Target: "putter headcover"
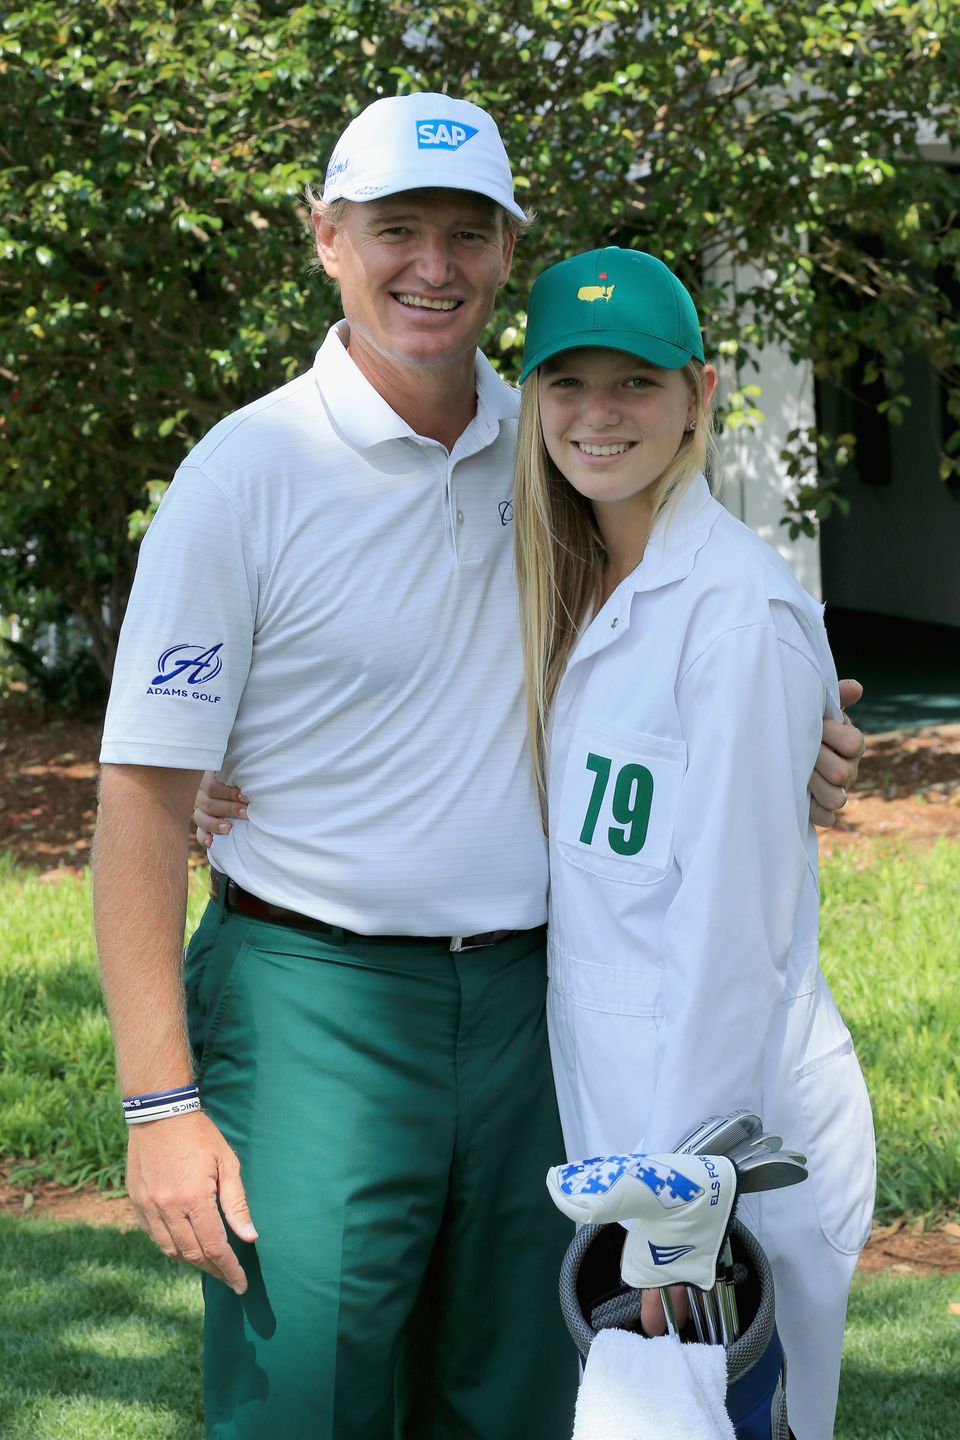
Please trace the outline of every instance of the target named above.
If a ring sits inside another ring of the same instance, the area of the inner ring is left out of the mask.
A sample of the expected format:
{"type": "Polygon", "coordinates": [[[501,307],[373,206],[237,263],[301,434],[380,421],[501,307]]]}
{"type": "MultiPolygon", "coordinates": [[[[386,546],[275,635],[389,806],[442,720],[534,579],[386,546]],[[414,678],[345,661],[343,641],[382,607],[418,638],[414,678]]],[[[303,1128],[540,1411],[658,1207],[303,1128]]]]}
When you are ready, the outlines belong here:
{"type": "Polygon", "coordinates": [[[691,1284],[707,1290],[715,1283],[717,1258],[726,1234],[736,1196],[736,1170],[727,1157],[668,1153],[653,1155],[615,1155],[551,1168],[547,1176],[547,1187],[553,1201],[564,1214],[580,1224],[603,1224],[615,1221],[634,1221],[625,1243],[621,1267],[623,1282],[635,1288],[652,1288],[674,1283],[691,1284]]]}

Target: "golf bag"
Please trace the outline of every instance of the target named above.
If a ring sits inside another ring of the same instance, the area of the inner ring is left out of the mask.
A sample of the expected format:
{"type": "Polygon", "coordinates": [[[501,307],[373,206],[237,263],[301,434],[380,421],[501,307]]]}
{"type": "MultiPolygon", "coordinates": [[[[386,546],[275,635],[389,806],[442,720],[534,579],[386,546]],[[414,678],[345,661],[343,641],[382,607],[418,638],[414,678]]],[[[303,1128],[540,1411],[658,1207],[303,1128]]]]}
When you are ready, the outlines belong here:
{"type": "MultiPolygon", "coordinates": [[[[733,1253],[737,1307],[744,1326],[738,1338],[726,1349],[727,1377],[726,1407],[739,1440],[790,1440],[783,1384],[784,1356],[775,1324],[774,1285],[769,1262],[758,1241],[741,1222],[732,1220],[729,1237],[733,1253]]],[[[623,1285],[619,1271],[625,1231],[617,1224],[580,1226],[566,1253],[561,1271],[560,1300],[567,1326],[584,1362],[599,1330],[606,1328],[640,1331],[641,1291],[623,1285]]],[[[684,1333],[683,1338],[695,1342],[695,1336],[684,1333]]]]}

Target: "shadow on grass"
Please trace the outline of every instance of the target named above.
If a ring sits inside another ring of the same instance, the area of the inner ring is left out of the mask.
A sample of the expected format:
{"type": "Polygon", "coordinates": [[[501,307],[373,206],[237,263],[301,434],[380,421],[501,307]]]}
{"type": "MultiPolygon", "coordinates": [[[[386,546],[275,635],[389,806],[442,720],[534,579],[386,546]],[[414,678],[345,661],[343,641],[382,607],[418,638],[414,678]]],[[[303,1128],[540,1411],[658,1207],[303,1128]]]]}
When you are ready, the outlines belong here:
{"type": "MultiPolygon", "coordinates": [[[[201,1306],[198,1276],[163,1259],[143,1234],[49,1221],[0,1218],[0,1390],[5,1391],[5,1434],[28,1434],[17,1423],[38,1410],[37,1401],[71,1401],[83,1416],[83,1402],[90,1402],[91,1417],[103,1401],[114,1407],[130,1406],[154,1418],[148,1433],[172,1434],[168,1423],[175,1422],[177,1436],[201,1434],[201,1306]]],[[[77,1435],[97,1434],[77,1426],[77,1435]]]]}
{"type": "Polygon", "coordinates": [[[950,1274],[915,1274],[891,1272],[855,1278],[849,1305],[836,1440],[955,1440],[960,1413],[960,1348],[956,1318],[950,1311],[960,1277],[950,1274]]]}
{"type": "MultiPolygon", "coordinates": [[[[4,1440],[201,1440],[201,1302],[197,1275],[162,1258],[143,1234],[54,1221],[0,1217],[0,1430],[4,1440]]],[[[957,1297],[958,1276],[888,1274],[856,1278],[851,1296],[836,1438],[851,1440],[954,1440],[960,1408],[957,1322],[949,1307],[957,1297]]]]}
{"type": "Polygon", "coordinates": [[[960,1410],[960,1384],[957,1377],[957,1354],[951,1356],[941,1353],[938,1363],[919,1375],[910,1367],[899,1368],[844,1360],[841,1394],[835,1440],[956,1440],[960,1410]]]}

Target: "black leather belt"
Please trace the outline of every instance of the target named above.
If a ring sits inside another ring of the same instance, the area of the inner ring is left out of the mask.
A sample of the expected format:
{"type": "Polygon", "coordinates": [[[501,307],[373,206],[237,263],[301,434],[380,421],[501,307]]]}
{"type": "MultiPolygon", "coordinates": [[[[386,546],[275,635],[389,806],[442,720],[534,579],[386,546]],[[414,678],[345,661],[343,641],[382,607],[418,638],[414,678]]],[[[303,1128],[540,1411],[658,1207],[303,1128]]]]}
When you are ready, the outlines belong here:
{"type": "Polygon", "coordinates": [[[497,930],[464,937],[391,935],[365,935],[304,915],[269,902],[245,890],[234,881],[210,867],[210,894],[218,903],[222,902],[226,910],[309,933],[355,942],[395,946],[412,945],[421,946],[436,945],[453,952],[489,947],[525,934],[531,935],[543,930],[543,926],[527,930],[497,930]]]}

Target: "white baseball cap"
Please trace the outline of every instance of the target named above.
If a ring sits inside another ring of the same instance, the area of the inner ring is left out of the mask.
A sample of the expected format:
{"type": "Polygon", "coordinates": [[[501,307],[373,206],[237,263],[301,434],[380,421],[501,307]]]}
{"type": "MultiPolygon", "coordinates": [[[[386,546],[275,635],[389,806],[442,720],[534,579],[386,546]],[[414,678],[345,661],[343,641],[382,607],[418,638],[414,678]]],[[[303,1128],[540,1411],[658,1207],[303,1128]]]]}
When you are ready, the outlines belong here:
{"type": "Polygon", "coordinates": [[[327,203],[340,199],[367,201],[408,190],[431,188],[463,190],[485,195],[520,220],[527,218],[513,197],[513,183],[508,158],[496,124],[486,112],[470,103],[432,92],[377,99],[346,127],[335,147],[326,171],[322,200],[327,203]]]}

